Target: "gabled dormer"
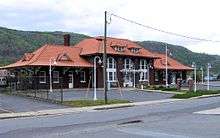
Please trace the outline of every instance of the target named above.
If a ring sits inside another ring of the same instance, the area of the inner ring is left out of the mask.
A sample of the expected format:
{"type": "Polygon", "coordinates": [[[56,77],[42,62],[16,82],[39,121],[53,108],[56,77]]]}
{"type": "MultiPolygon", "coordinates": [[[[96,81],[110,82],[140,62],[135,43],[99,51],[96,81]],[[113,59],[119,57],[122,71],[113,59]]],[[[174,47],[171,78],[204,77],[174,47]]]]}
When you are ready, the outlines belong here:
{"type": "Polygon", "coordinates": [[[128,46],[126,44],[118,43],[111,43],[110,46],[117,52],[124,52],[126,47],[128,46]]]}
{"type": "Polygon", "coordinates": [[[135,54],[136,54],[140,53],[140,49],[142,48],[136,47],[132,47],[128,48],[130,51],[131,52],[135,54]]]}
{"type": "Polygon", "coordinates": [[[67,53],[61,53],[63,54],[59,54],[57,57],[57,61],[72,61],[70,57],[69,57],[67,53]]]}

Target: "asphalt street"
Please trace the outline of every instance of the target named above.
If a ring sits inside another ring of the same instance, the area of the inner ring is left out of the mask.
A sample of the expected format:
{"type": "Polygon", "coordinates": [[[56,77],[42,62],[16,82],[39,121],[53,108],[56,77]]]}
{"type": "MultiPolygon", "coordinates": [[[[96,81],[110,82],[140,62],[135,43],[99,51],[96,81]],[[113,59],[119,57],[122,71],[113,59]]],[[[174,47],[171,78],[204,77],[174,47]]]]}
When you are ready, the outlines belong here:
{"type": "Polygon", "coordinates": [[[220,138],[220,116],[216,115],[206,115],[193,113],[199,111],[216,108],[220,106],[220,97],[213,97],[211,98],[207,98],[190,100],[176,101],[177,102],[132,107],[116,109],[85,112],[62,115],[46,116],[25,118],[21,118],[0,120],[0,137],[5,138],[10,138],[14,137],[18,138],[33,137],[54,138],[61,137],[67,137],[71,138],[75,137],[86,138],[104,138],[102,137],[111,138],[122,138],[126,137],[149,138],[189,138],[193,137],[198,138],[220,138]]]}

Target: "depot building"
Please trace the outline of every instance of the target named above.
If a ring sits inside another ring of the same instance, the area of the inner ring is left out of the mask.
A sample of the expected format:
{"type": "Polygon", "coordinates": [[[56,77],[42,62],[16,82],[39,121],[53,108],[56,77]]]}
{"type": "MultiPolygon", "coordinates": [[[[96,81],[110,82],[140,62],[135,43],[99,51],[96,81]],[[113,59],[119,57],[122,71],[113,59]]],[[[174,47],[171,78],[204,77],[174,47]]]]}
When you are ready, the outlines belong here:
{"type": "MultiPolygon", "coordinates": [[[[43,46],[31,53],[25,53],[21,59],[14,63],[3,67],[2,68],[7,70],[17,78],[17,81],[21,83],[23,78],[35,78],[25,82],[25,84],[31,86],[36,84],[41,88],[48,88],[51,80],[54,88],[58,87],[61,83],[63,88],[84,88],[93,87],[94,83],[94,76],[96,78],[97,87],[102,88],[104,83],[103,78],[103,44],[104,40],[103,37],[96,37],[85,39],[73,46],[70,46],[70,35],[64,35],[64,45],[52,45],[48,44],[43,46]]],[[[136,87],[141,84],[152,85],[160,85],[165,84],[165,79],[166,57],[164,54],[154,53],[145,49],[136,43],[126,39],[112,38],[108,36],[106,45],[107,57],[107,83],[109,88],[114,87],[136,87]]],[[[187,72],[193,70],[168,56],[167,68],[168,66],[168,84],[175,84],[178,78],[185,80],[187,79],[187,72]]]]}

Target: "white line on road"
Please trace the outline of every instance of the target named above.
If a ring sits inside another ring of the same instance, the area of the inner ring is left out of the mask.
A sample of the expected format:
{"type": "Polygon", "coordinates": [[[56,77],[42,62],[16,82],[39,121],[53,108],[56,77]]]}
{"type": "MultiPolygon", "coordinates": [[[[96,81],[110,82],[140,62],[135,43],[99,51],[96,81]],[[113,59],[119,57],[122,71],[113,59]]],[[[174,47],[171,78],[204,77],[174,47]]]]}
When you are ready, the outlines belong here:
{"type": "Polygon", "coordinates": [[[220,107],[218,108],[217,108],[206,110],[195,112],[193,113],[197,114],[201,114],[214,115],[220,115],[220,107]]]}

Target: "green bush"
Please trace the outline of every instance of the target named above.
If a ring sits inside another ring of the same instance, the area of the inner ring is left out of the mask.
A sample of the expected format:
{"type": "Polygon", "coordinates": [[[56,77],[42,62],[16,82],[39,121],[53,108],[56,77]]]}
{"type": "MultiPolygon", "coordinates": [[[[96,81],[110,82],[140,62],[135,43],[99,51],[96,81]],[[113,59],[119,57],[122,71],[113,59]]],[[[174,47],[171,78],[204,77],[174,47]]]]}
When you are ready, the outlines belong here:
{"type": "Polygon", "coordinates": [[[196,92],[190,91],[186,93],[182,94],[177,94],[172,97],[173,98],[185,99],[193,97],[196,97],[204,95],[219,94],[220,94],[220,91],[212,91],[214,90],[206,91],[204,90],[200,90],[196,92]]]}
{"type": "Polygon", "coordinates": [[[173,87],[169,87],[167,88],[161,85],[157,86],[156,85],[153,85],[145,87],[145,89],[156,90],[169,91],[177,91],[177,89],[173,87]]]}

